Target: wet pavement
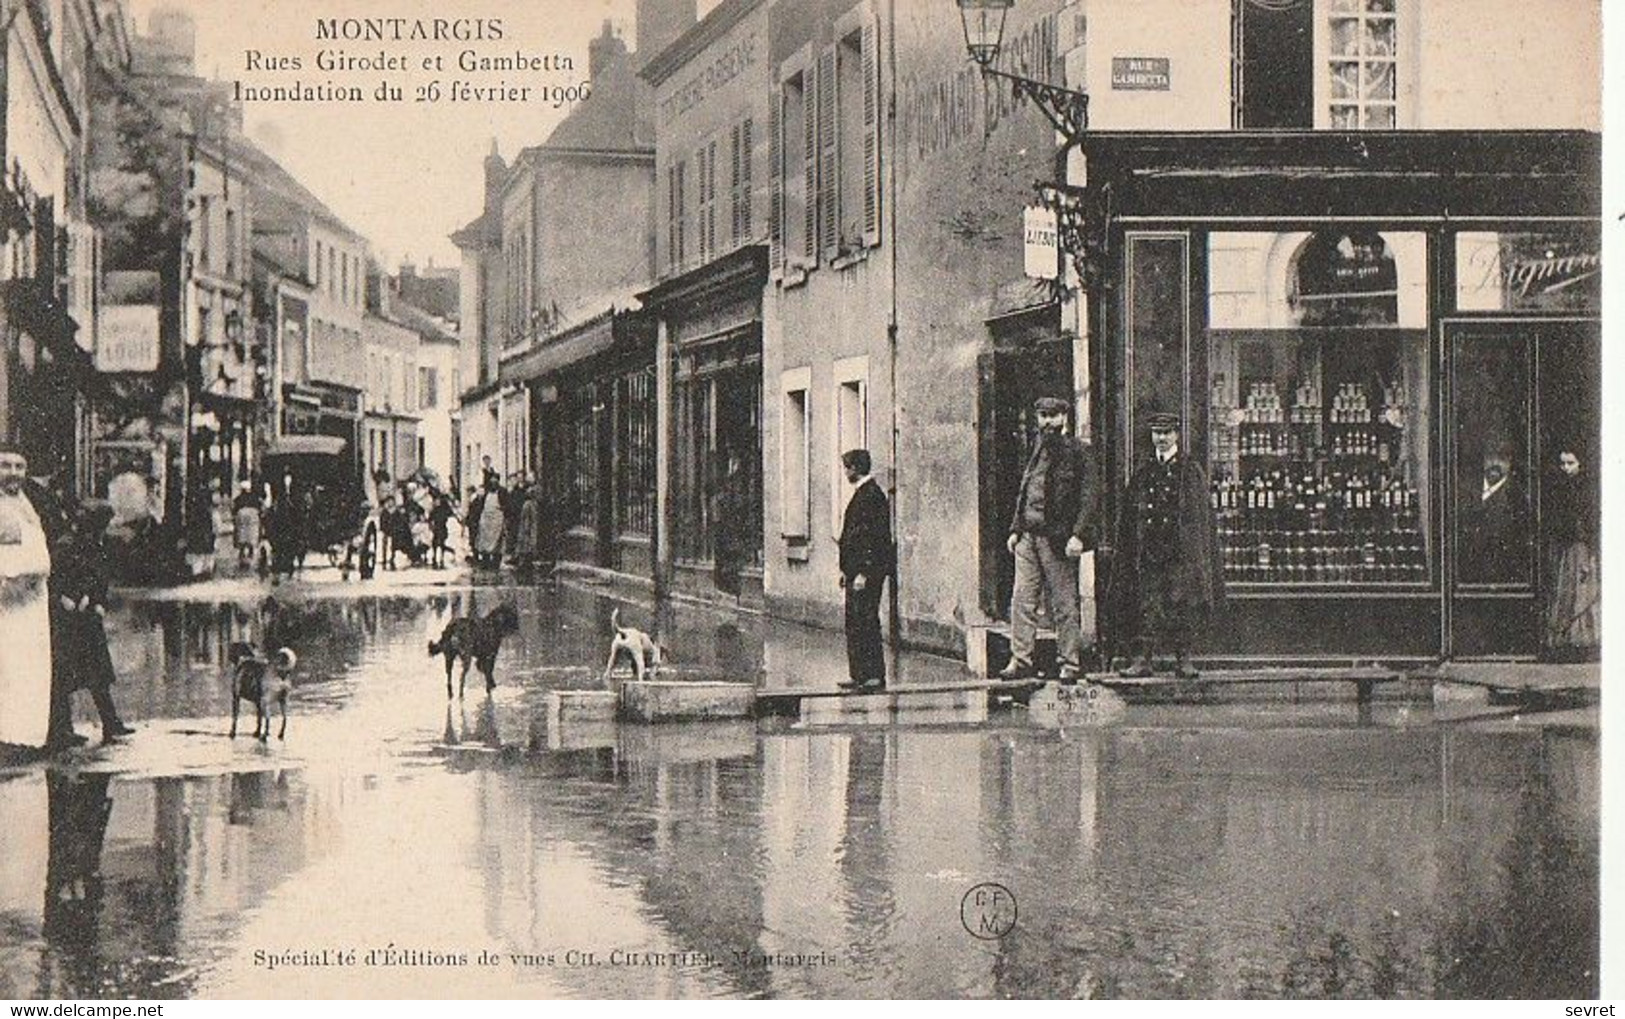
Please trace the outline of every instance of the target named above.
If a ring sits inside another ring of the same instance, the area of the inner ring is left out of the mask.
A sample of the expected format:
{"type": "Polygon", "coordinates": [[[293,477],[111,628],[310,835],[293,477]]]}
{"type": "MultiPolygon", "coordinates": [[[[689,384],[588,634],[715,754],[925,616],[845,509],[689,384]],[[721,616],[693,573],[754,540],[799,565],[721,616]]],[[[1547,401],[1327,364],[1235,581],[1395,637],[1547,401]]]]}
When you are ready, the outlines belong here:
{"type": "MultiPolygon", "coordinates": [[[[1598,761],[1596,733],[1585,728],[1447,722],[1424,704],[1282,703],[1128,707],[1105,724],[1046,728],[1018,709],[996,711],[988,724],[803,730],[785,720],[547,729],[545,692],[597,687],[613,602],[590,591],[552,586],[470,586],[462,575],[411,571],[369,585],[311,582],[280,587],[274,619],[260,607],[268,589],[246,579],[125,597],[110,617],[120,705],[142,732],[123,746],[90,749],[64,762],[0,767],[0,997],[598,996],[1593,997],[1598,993],[1598,761]],[[230,707],[220,661],[226,643],[269,633],[301,657],[286,742],[227,739],[230,707]],[[494,696],[475,686],[448,707],[442,670],[425,649],[451,615],[486,611],[506,599],[521,608],[521,630],[502,651],[494,696]],[[971,895],[982,882],[997,882],[1018,906],[971,895]]],[[[828,687],[844,668],[839,636],[696,608],[652,614],[635,604],[622,617],[662,632],[675,676],[828,687]]],[[[904,683],[960,678],[957,663],[905,655],[904,683]]]]}

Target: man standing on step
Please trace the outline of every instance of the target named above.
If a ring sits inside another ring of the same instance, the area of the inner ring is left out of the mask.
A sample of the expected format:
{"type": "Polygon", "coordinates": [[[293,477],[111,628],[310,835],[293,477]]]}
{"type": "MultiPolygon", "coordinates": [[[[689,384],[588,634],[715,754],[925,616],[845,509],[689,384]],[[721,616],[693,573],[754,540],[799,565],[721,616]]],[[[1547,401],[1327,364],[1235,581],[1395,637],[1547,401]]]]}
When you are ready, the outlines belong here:
{"type": "Polygon", "coordinates": [[[1218,558],[1216,524],[1206,477],[1200,465],[1181,448],[1178,415],[1157,412],[1148,417],[1153,454],[1134,471],[1121,506],[1118,546],[1112,581],[1113,600],[1123,608],[1137,645],[1134,661],[1119,674],[1140,679],[1152,675],[1153,654],[1160,649],[1176,655],[1176,675],[1182,679],[1198,678],[1189,652],[1193,640],[1223,596],[1223,578],[1218,558]]]}
{"type": "Polygon", "coordinates": [[[845,592],[845,619],[849,680],[838,685],[848,689],[884,690],[886,682],[886,662],[879,613],[884,582],[893,572],[895,551],[892,538],[889,500],[873,477],[871,455],[866,449],[853,449],[841,455],[846,480],[854,487],[845,511],[839,543],[840,582],[845,592]]]}
{"type": "Polygon", "coordinates": [[[1050,621],[1056,633],[1060,682],[1074,685],[1082,674],[1083,639],[1079,619],[1077,558],[1094,545],[1098,499],[1083,445],[1066,431],[1068,407],[1064,400],[1046,396],[1034,402],[1038,431],[1022,477],[1007,544],[1016,561],[1010,609],[1011,629],[1011,659],[998,676],[1005,681],[1035,677],[1034,654],[1040,598],[1048,599],[1050,621]]]}

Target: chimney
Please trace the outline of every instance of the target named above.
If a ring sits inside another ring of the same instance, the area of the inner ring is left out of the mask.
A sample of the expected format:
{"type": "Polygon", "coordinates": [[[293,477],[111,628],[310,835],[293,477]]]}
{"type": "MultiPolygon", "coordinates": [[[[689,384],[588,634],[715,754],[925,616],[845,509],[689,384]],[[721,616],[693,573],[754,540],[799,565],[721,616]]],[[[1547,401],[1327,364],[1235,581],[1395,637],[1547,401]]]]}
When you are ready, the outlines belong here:
{"type": "Polygon", "coordinates": [[[601,33],[589,43],[589,81],[600,82],[603,73],[614,62],[625,57],[627,53],[626,42],[615,34],[610,21],[606,19],[603,23],[601,33]]]}
{"type": "Polygon", "coordinates": [[[497,140],[493,137],[491,141],[490,151],[484,161],[484,180],[485,210],[494,209],[499,202],[501,188],[508,171],[508,167],[499,153],[497,140]]]}
{"type": "Polygon", "coordinates": [[[636,0],[637,65],[641,66],[665,49],[697,22],[697,0],[636,0]]]}

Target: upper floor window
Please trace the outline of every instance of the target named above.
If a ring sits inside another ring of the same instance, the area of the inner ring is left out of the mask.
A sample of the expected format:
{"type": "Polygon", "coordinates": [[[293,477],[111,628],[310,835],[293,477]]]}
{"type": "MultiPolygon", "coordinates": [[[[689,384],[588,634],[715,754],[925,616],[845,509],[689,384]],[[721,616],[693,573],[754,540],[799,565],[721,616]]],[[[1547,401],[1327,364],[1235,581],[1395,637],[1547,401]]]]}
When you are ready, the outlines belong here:
{"type": "Polygon", "coordinates": [[[314,263],[313,282],[318,288],[322,285],[323,257],[323,245],[321,241],[317,240],[314,247],[315,254],[314,263]]]}
{"type": "Polygon", "coordinates": [[[1233,126],[1244,129],[1306,129],[1314,127],[1314,0],[1232,0],[1232,98],[1233,126]]]}
{"type": "Polygon", "coordinates": [[[1394,0],[1332,0],[1329,31],[1330,75],[1330,126],[1335,129],[1366,129],[1391,130],[1397,126],[1397,26],[1394,0]]]}
{"type": "Polygon", "coordinates": [[[784,63],[778,94],[770,108],[775,122],[770,124],[770,171],[772,178],[770,253],[773,269],[812,269],[821,259],[828,264],[880,243],[880,212],[878,19],[867,2],[848,11],[834,25],[835,42],[816,53],[810,47],[784,63]]]}

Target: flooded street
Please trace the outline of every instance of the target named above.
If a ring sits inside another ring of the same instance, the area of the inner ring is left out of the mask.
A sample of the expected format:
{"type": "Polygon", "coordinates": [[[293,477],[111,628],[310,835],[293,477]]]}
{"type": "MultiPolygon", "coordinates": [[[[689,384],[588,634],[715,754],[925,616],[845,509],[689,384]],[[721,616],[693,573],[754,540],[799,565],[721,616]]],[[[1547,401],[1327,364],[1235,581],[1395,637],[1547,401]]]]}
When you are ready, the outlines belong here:
{"type": "MultiPolygon", "coordinates": [[[[988,725],[809,730],[786,721],[547,727],[545,692],[598,685],[612,602],[574,589],[417,588],[364,598],[338,586],[284,591],[275,623],[301,658],[286,742],[227,739],[230,705],[220,663],[225,642],[263,634],[258,590],[234,600],[127,599],[110,618],[120,706],[141,731],[124,746],[89,750],[66,766],[20,765],[0,771],[0,997],[613,996],[1595,997],[1598,989],[1598,764],[1595,732],[1438,721],[1427,705],[1342,703],[1132,707],[1105,726],[1044,729],[1017,709],[996,712],[988,725]],[[502,651],[494,697],[475,684],[448,708],[442,669],[425,651],[450,615],[487,610],[507,598],[520,607],[521,631],[502,651]],[[962,899],[980,882],[998,882],[1020,906],[1003,939],[974,938],[962,920],[962,899]]],[[[675,675],[828,687],[845,667],[838,636],[691,610],[664,621],[675,675]]],[[[960,677],[958,664],[914,656],[901,663],[903,682],[960,677]]]]}

